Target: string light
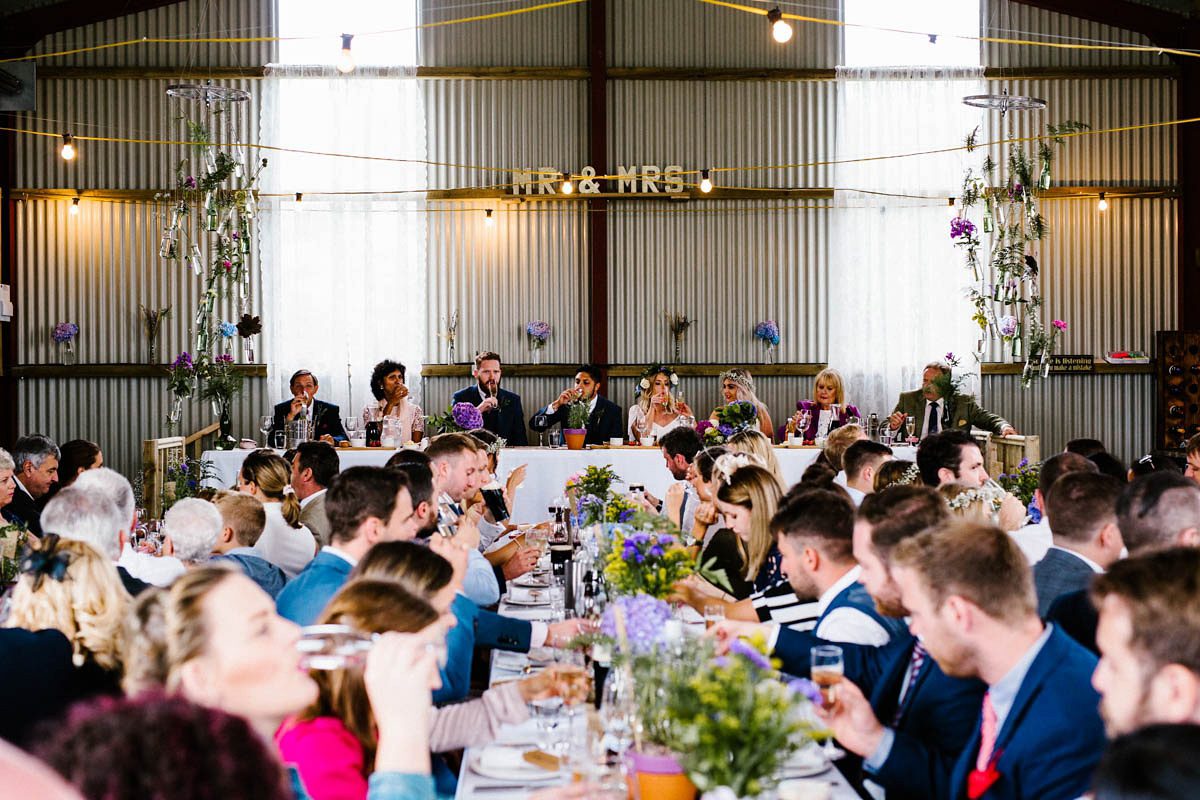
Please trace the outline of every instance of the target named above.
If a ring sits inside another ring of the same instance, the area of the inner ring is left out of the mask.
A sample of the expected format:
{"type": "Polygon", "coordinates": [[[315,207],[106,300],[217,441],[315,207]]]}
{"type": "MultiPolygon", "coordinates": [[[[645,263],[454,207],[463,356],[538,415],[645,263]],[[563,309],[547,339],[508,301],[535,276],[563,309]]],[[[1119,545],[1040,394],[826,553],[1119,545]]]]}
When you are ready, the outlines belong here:
{"type": "Polygon", "coordinates": [[[71,207],[69,209],[69,214],[72,216],[77,216],[79,213],[80,198],[78,197],[73,198],[71,207]]]}
{"type": "Polygon", "coordinates": [[[342,45],[339,59],[337,65],[337,69],[340,73],[347,74],[355,70],[355,64],[351,49],[352,34],[341,34],[342,45]]]}
{"type": "Polygon", "coordinates": [[[782,11],[777,7],[768,12],[767,18],[771,26],[772,35],[775,41],[782,44],[788,42],[792,38],[793,32],[791,25],[783,19],[782,11]]]}
{"type": "Polygon", "coordinates": [[[495,220],[493,213],[493,209],[489,208],[485,210],[485,225],[490,228],[494,226],[495,220]]]}
{"type": "Polygon", "coordinates": [[[956,207],[956,198],[952,197],[948,201],[948,213],[952,219],[957,217],[958,213],[956,207]]]}
{"type": "Polygon", "coordinates": [[[713,186],[710,176],[710,169],[704,169],[701,173],[702,178],[700,183],[699,188],[702,193],[711,193],[713,186]]]}
{"type": "Polygon", "coordinates": [[[60,154],[63,159],[67,161],[72,161],[76,156],[76,152],[71,134],[63,134],[63,144],[60,150],[60,154]]]}
{"type": "Polygon", "coordinates": [[[569,174],[565,173],[561,173],[563,176],[563,180],[561,190],[563,194],[572,194],[574,190],[574,186],[569,174]]]}
{"type": "Polygon", "coordinates": [[[1097,206],[1097,210],[1101,212],[1106,211],[1109,205],[1104,192],[1100,192],[1098,201],[1097,206]]]}

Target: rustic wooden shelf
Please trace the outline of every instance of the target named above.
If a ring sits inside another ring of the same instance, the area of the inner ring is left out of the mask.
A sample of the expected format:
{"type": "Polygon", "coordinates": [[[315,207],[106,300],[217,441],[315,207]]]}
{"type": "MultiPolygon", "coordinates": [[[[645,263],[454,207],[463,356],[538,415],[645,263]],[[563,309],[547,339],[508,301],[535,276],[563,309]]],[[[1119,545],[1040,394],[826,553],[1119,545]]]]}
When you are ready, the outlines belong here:
{"type": "MultiPolygon", "coordinates": [[[[110,363],[108,364],[78,364],[74,365],[52,364],[24,364],[11,367],[3,372],[8,376],[16,378],[123,378],[169,377],[169,364],[110,363]]],[[[235,364],[233,368],[235,372],[247,377],[265,377],[267,373],[267,364],[235,364]]]]}
{"type": "MultiPolygon", "coordinates": [[[[793,363],[789,364],[759,364],[683,364],[673,365],[677,374],[688,377],[714,377],[734,367],[742,367],[753,373],[768,374],[775,376],[813,376],[825,368],[824,364],[793,363]]],[[[556,364],[503,364],[503,373],[508,376],[533,377],[573,376],[580,365],[575,362],[556,364]]],[[[473,364],[425,364],[421,371],[422,377],[462,377],[471,375],[473,364]]],[[[612,364],[607,367],[608,377],[639,377],[646,368],[648,364],[612,364]]]]}
{"type": "MultiPolygon", "coordinates": [[[[1074,375],[1105,374],[1153,374],[1156,368],[1153,361],[1147,364],[1126,364],[1114,365],[1102,360],[1096,360],[1093,373],[1052,373],[1052,377],[1068,377],[1074,375]]],[[[1020,363],[989,363],[981,364],[981,374],[986,375],[1018,375],[1022,373],[1024,365],[1020,363]]]]}

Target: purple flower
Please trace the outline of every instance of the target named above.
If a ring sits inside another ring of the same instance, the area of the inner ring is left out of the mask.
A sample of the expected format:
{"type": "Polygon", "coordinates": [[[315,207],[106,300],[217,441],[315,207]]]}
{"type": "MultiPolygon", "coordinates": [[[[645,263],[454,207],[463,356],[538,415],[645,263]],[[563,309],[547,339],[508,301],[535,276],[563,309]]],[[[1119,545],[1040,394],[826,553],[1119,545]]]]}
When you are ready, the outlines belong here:
{"type": "Polygon", "coordinates": [[[471,430],[483,427],[482,415],[474,405],[466,402],[461,402],[454,405],[452,409],[452,417],[456,425],[465,430],[471,430]]]}
{"type": "Polygon", "coordinates": [[[714,426],[710,419],[703,419],[697,423],[696,428],[697,433],[703,435],[705,431],[714,426]]]}
{"type": "Polygon", "coordinates": [[[180,354],[174,361],[171,366],[172,370],[180,369],[187,370],[192,370],[194,367],[192,359],[189,353],[185,351],[180,354]]]}
{"type": "Polygon", "coordinates": [[[1029,463],[1028,458],[1022,458],[1022,459],[1018,465],[1018,468],[1022,468],[1027,467],[1029,463]]]}
{"type": "Polygon", "coordinates": [[[629,520],[635,513],[635,509],[625,509],[619,513],[618,518],[618,522],[625,522],[629,520]]]}
{"type": "Polygon", "coordinates": [[[770,670],[771,666],[769,660],[756,648],[752,645],[740,639],[734,639],[729,646],[730,653],[742,656],[764,670],[770,670]]]}
{"type": "Polygon", "coordinates": [[[1008,337],[1013,335],[1017,329],[1017,318],[1011,315],[1002,317],[999,321],[999,330],[1002,336],[1008,337]]]}
{"type": "Polygon", "coordinates": [[[73,339],[78,333],[78,327],[75,323],[69,322],[61,322],[56,325],[52,334],[55,341],[59,343],[67,342],[73,339]]]}
{"type": "Polygon", "coordinates": [[[949,352],[944,355],[944,360],[948,363],[955,361],[955,357],[953,352],[949,352]]]}
{"type": "Polygon", "coordinates": [[[187,189],[196,189],[196,182],[194,176],[188,175],[183,181],[183,187],[187,189]]]}
{"type": "Polygon", "coordinates": [[[717,427],[718,431],[722,436],[727,437],[732,436],[734,432],[732,427],[728,425],[723,424],[718,426],[717,427]]]}
{"type": "Polygon", "coordinates": [[[950,221],[951,234],[951,238],[969,237],[974,234],[976,229],[973,223],[968,219],[961,217],[956,217],[950,221]]]}
{"type": "Polygon", "coordinates": [[[823,705],[823,699],[819,688],[815,683],[808,679],[802,678],[797,678],[787,683],[787,688],[794,694],[799,693],[805,696],[816,705],[823,705]]]}
{"type": "Polygon", "coordinates": [[[646,653],[655,651],[660,643],[663,625],[671,616],[670,607],[666,602],[644,594],[619,597],[609,605],[601,621],[599,632],[616,639],[616,608],[621,611],[630,648],[633,653],[646,653]]]}
{"type": "Polygon", "coordinates": [[[664,534],[659,536],[658,537],[658,542],[663,545],[669,546],[673,545],[675,541],[674,537],[668,534],[664,534]]]}
{"type": "Polygon", "coordinates": [[[224,364],[233,364],[233,356],[227,353],[225,354],[220,354],[214,359],[215,363],[224,364]]]}
{"type": "Polygon", "coordinates": [[[1052,325],[1056,328],[1061,331],[1065,331],[1067,328],[1067,323],[1062,320],[1053,320],[1052,325]]]}
{"type": "Polygon", "coordinates": [[[780,332],[777,323],[771,319],[757,323],[754,332],[755,336],[773,345],[777,345],[780,340],[780,332]]]}
{"type": "Polygon", "coordinates": [[[648,549],[647,554],[651,556],[659,557],[663,556],[665,552],[663,548],[657,544],[655,544],[648,549]]]}
{"type": "Polygon", "coordinates": [[[551,333],[551,327],[544,321],[538,320],[527,323],[526,328],[527,334],[536,339],[544,343],[548,338],[551,333]]]}

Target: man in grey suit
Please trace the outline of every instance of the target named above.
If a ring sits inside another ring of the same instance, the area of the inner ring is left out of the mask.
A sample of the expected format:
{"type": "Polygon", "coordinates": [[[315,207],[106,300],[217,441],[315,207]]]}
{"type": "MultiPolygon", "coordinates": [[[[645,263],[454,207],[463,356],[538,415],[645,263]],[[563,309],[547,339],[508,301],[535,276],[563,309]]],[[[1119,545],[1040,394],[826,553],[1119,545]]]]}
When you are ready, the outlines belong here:
{"type": "Polygon", "coordinates": [[[974,426],[1001,436],[1013,435],[1017,432],[1010,423],[998,415],[984,410],[976,403],[973,395],[955,394],[948,398],[943,397],[938,385],[939,376],[950,377],[951,366],[944,362],[931,362],[923,369],[922,389],[901,393],[895,408],[889,419],[889,427],[894,431],[900,429],[906,416],[912,416],[915,422],[914,435],[923,440],[928,435],[949,429],[970,431],[974,426]],[[929,414],[925,413],[931,409],[935,413],[929,414]]]}
{"type": "Polygon", "coordinates": [[[293,459],[291,485],[302,507],[300,522],[312,532],[320,548],[330,543],[330,527],[325,510],[325,497],[327,488],[340,471],[340,460],[334,447],[324,442],[312,441],[300,444],[293,459]]]}
{"type": "Polygon", "coordinates": [[[1038,614],[1044,617],[1054,601],[1061,595],[1087,588],[1092,577],[1103,572],[1120,558],[1123,543],[1117,520],[1116,504],[1123,487],[1114,477],[1098,473],[1069,472],[1054,482],[1045,497],[1045,509],[1054,542],[1042,560],[1034,566],[1034,579],[1038,602],[1038,614]]]}

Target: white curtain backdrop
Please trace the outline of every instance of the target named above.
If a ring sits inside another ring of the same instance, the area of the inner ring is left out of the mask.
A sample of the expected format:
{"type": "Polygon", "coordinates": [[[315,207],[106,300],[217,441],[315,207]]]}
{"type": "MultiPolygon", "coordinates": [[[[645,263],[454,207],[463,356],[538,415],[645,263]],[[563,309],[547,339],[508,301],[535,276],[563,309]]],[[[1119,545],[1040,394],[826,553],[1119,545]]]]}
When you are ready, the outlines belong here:
{"type": "MultiPolygon", "coordinates": [[[[844,375],[848,400],[865,413],[889,414],[900,392],[919,387],[923,364],[952,352],[960,357],[963,370],[973,373],[965,388],[977,393],[977,366],[973,355],[978,329],[970,320],[972,312],[963,290],[970,280],[962,256],[950,241],[948,199],[960,194],[966,164],[980,160],[979,151],[969,157],[963,152],[842,164],[834,168],[835,204],[831,242],[829,301],[832,311],[828,362],[844,375]],[[895,197],[871,192],[914,196],[895,197]]],[[[915,152],[958,146],[983,118],[978,110],[962,105],[962,96],[983,93],[982,69],[862,69],[838,69],[837,160],[915,152]]]]}
{"type": "MultiPolygon", "coordinates": [[[[266,151],[269,164],[263,174],[262,193],[283,195],[265,198],[261,204],[265,325],[269,332],[268,384],[280,400],[288,398],[287,380],[296,369],[307,368],[319,378],[319,398],[341,405],[343,417],[358,413],[370,398],[369,381],[372,366],[385,357],[405,363],[413,399],[420,403],[420,368],[425,345],[426,225],[425,210],[426,166],[421,163],[366,160],[266,151]],[[294,201],[296,191],[304,194],[302,202],[294,201]]],[[[424,109],[421,90],[413,68],[370,68],[344,76],[330,68],[271,66],[267,72],[262,112],[262,140],[270,145],[331,153],[344,153],[390,159],[424,159],[426,155],[424,109]]]]}

